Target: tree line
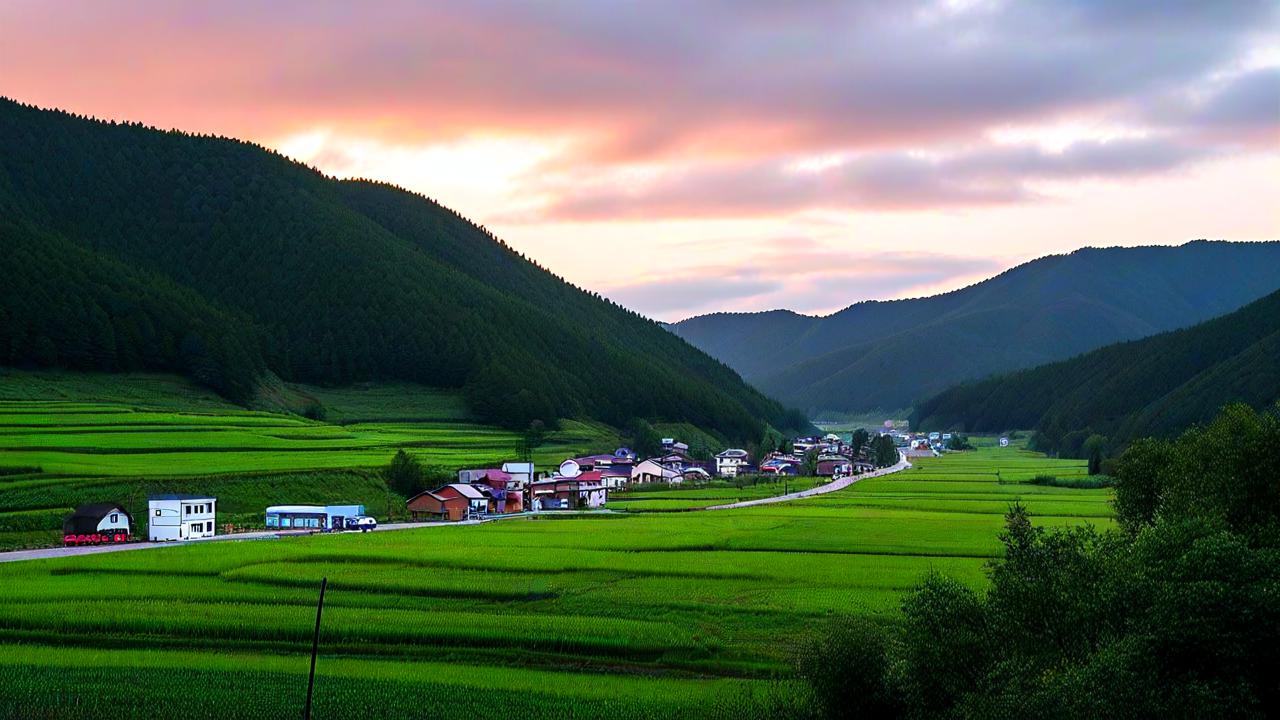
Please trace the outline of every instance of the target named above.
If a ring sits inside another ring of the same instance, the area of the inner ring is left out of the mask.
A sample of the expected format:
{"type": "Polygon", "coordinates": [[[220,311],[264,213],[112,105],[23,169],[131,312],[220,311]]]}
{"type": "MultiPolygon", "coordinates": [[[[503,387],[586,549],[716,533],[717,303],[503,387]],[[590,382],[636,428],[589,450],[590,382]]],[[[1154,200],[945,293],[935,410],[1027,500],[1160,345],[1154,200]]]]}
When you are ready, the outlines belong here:
{"type": "Polygon", "coordinates": [[[762,437],[767,427],[804,430],[808,420],[747,386],[735,373],[649,320],[538,268],[489,232],[428,198],[380,183],[336,180],[249,143],[91,120],[0,100],[0,209],[6,246],[21,246],[26,257],[9,272],[11,285],[0,311],[0,362],[13,365],[112,370],[150,369],[182,372],[237,400],[245,399],[268,371],[286,380],[331,386],[366,380],[404,380],[460,391],[479,418],[521,430],[537,419],[552,428],[561,417],[591,417],[623,428],[638,417],[653,422],[688,422],[742,440],[762,437]]]}
{"type": "Polygon", "coordinates": [[[803,647],[797,657],[797,670],[811,684],[819,713],[827,717],[944,718],[1167,718],[1272,718],[1280,707],[1280,687],[1273,673],[1280,655],[1280,455],[1280,409],[1262,412],[1238,403],[1225,408],[1212,422],[1173,439],[1145,439],[1132,443],[1118,460],[1115,479],[1116,528],[1102,529],[1089,525],[1050,529],[1037,524],[1026,508],[1015,504],[1006,515],[1003,557],[989,566],[990,587],[983,593],[937,573],[929,576],[903,600],[901,622],[887,624],[843,618],[803,647]]]}

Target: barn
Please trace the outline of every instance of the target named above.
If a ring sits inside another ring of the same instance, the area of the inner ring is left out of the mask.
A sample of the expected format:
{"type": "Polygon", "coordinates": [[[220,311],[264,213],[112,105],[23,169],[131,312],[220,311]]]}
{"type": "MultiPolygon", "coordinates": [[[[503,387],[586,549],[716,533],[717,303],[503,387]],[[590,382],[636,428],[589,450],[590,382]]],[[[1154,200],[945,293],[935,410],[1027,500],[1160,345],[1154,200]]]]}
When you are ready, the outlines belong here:
{"type": "Polygon", "coordinates": [[[407,500],[407,507],[413,520],[438,519],[453,521],[463,520],[470,516],[489,512],[490,497],[472,485],[455,483],[434,490],[421,493],[407,500]]]}
{"type": "Polygon", "coordinates": [[[87,542],[119,542],[128,540],[132,532],[132,517],[120,504],[107,502],[81,505],[73,513],[66,517],[63,524],[64,542],[76,544],[87,542]]]}

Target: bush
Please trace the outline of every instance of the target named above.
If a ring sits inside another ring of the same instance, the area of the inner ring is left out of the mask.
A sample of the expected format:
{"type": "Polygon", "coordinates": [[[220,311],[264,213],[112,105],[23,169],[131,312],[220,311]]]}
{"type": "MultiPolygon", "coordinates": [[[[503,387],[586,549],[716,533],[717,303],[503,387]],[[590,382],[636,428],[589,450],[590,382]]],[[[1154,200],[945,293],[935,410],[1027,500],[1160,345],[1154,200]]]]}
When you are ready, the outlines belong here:
{"type": "Polygon", "coordinates": [[[822,716],[829,718],[888,718],[900,715],[902,708],[898,694],[891,684],[889,669],[888,636],[884,630],[865,618],[845,618],[829,625],[822,634],[809,640],[800,647],[795,660],[797,674],[808,682],[814,693],[814,699],[822,716]]]}

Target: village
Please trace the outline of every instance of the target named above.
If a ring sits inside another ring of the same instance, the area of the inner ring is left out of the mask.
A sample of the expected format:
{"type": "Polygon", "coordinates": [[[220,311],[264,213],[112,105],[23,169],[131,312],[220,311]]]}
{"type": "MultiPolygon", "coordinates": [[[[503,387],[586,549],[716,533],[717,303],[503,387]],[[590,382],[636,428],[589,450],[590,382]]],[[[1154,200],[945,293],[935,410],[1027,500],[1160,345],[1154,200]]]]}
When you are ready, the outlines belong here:
{"type": "MultiPolygon", "coordinates": [[[[852,433],[794,438],[787,451],[771,451],[755,459],[746,449],[728,448],[703,461],[692,457],[689,445],[674,438],[662,438],[660,454],[643,459],[626,446],[606,453],[564,459],[553,471],[539,471],[531,461],[503,462],[496,467],[457,469],[456,480],[406,499],[404,512],[413,523],[474,521],[558,511],[604,511],[611,494],[638,488],[703,486],[714,479],[729,480],[752,477],[765,481],[804,476],[830,481],[875,471],[877,465],[871,437],[908,457],[940,453],[951,439],[950,434],[897,432],[889,425],[874,435],[863,430],[852,433]]],[[[201,541],[218,536],[217,498],[211,495],[165,494],[148,497],[145,539],[150,542],[201,541]]],[[[285,503],[264,508],[262,525],[268,532],[295,534],[375,530],[379,525],[362,504],[309,505],[285,503]]],[[[72,546],[126,543],[143,539],[138,522],[121,503],[99,502],[80,506],[63,521],[63,545],[72,546]]]]}

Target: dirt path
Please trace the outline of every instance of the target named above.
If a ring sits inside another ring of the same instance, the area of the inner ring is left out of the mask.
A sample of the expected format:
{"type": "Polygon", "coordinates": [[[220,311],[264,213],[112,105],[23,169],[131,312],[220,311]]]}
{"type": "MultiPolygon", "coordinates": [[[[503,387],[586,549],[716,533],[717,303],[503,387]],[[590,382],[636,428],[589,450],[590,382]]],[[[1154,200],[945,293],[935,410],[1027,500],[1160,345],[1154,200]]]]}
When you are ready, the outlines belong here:
{"type": "Polygon", "coordinates": [[[782,502],[834,492],[845,488],[863,479],[878,477],[900,471],[913,465],[900,453],[900,459],[897,464],[868,473],[846,477],[810,489],[782,495],[721,505],[709,506],[702,510],[717,510],[741,508],[782,502]]]}

